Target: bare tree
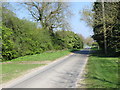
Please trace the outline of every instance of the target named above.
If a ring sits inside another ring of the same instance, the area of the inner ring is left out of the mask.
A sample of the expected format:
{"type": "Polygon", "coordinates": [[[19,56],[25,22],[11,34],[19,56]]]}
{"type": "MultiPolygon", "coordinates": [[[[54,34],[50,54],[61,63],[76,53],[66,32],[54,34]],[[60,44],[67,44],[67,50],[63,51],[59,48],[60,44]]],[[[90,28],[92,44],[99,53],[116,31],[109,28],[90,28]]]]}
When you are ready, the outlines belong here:
{"type": "Polygon", "coordinates": [[[43,28],[47,28],[52,32],[54,31],[52,30],[59,28],[66,29],[66,26],[68,26],[68,22],[67,21],[68,17],[70,14],[69,10],[68,9],[69,6],[65,3],[61,2],[38,2],[32,1],[34,2],[24,3],[24,4],[32,16],[36,21],[40,22],[40,24],[42,27],[43,28]]]}
{"type": "Polygon", "coordinates": [[[80,12],[81,16],[80,20],[85,21],[88,26],[93,27],[94,23],[94,17],[93,19],[94,11],[93,13],[92,8],[88,7],[86,7],[81,11],[80,12]]]}

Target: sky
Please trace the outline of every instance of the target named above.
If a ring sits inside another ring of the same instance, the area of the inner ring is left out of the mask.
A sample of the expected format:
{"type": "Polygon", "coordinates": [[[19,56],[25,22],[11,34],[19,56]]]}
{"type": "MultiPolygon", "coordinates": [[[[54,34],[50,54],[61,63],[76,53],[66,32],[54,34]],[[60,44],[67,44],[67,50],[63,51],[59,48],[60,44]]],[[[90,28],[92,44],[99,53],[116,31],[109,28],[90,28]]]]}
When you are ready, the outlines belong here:
{"type": "MultiPolygon", "coordinates": [[[[86,23],[85,22],[80,20],[81,17],[80,12],[81,10],[82,12],[83,8],[88,7],[92,7],[92,3],[94,2],[70,2],[70,10],[72,11],[73,15],[71,17],[69,23],[70,21],[70,25],[71,27],[73,32],[80,34],[84,35],[82,36],[86,38],[92,35],[93,35],[92,28],[88,27],[86,23]]],[[[25,9],[18,5],[14,4],[11,5],[15,8],[16,8],[16,11],[15,12],[19,18],[23,19],[24,18],[29,18],[31,17],[24,12],[27,12],[28,13],[25,9]]]]}
{"type": "Polygon", "coordinates": [[[89,37],[89,36],[93,35],[92,28],[91,28],[88,26],[87,26],[86,22],[80,20],[81,16],[80,11],[84,10],[83,9],[83,8],[88,7],[92,7],[93,2],[72,2],[71,5],[71,9],[74,14],[71,18],[71,22],[72,30],[73,31],[76,33],[82,34],[85,38],[89,37]]]}

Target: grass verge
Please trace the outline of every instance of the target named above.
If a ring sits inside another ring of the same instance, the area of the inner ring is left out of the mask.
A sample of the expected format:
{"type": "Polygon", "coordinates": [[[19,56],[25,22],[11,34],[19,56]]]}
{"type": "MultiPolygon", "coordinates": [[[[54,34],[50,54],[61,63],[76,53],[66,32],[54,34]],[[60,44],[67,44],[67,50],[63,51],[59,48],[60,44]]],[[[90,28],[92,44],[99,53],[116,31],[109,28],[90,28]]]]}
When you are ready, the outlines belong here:
{"type": "Polygon", "coordinates": [[[62,51],[56,51],[41,53],[42,54],[29,55],[21,57],[11,60],[11,62],[20,61],[44,61],[49,60],[47,61],[52,61],[58,58],[66,55],[70,53],[70,50],[64,50],[62,51]]]}
{"type": "Polygon", "coordinates": [[[4,83],[15,78],[16,78],[21,75],[25,74],[25,72],[31,69],[41,66],[43,64],[19,64],[13,63],[9,63],[7,64],[3,64],[2,67],[2,83],[4,83]]]}
{"type": "Polygon", "coordinates": [[[47,52],[43,53],[34,55],[30,55],[17,58],[10,61],[2,62],[2,64],[1,63],[0,65],[2,65],[2,73],[1,73],[0,77],[2,77],[2,83],[4,83],[17,77],[21,75],[27,71],[34,68],[39,67],[42,65],[46,65],[44,64],[42,64],[38,63],[40,60],[40,62],[43,61],[41,62],[48,61],[52,61],[63,56],[67,55],[74,50],[64,50],[62,51],[47,52]],[[27,63],[22,63],[22,64],[20,63],[24,61],[26,62],[30,62],[26,64],[27,63]],[[38,62],[36,63],[32,63],[31,62],[34,62],[36,61],[38,62]]]}
{"type": "Polygon", "coordinates": [[[118,88],[120,84],[119,82],[118,69],[119,69],[118,67],[119,61],[118,63],[119,58],[117,57],[108,57],[103,54],[103,52],[99,51],[94,51],[89,58],[88,63],[86,67],[86,71],[85,78],[82,82],[84,88],[118,88]]]}

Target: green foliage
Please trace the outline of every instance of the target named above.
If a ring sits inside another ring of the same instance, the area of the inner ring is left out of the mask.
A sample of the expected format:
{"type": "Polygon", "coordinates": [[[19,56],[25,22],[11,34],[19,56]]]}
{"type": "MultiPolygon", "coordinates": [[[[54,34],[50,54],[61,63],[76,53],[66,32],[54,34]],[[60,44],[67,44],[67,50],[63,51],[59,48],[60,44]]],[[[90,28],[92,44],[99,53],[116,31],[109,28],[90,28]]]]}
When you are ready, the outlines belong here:
{"type": "Polygon", "coordinates": [[[82,41],[79,36],[71,31],[58,31],[52,34],[51,36],[50,30],[44,28],[44,29],[39,27],[38,29],[37,24],[37,23],[22,19],[17,18],[13,12],[5,8],[3,8],[2,15],[3,15],[2,19],[3,17],[2,25],[3,23],[2,30],[2,41],[3,46],[2,51],[3,61],[8,60],[10,60],[21,56],[37,54],[43,53],[43,52],[56,49],[56,50],[65,49],[79,49],[83,47],[83,45],[82,41]],[[9,12],[9,16],[8,14],[9,12]]]}
{"type": "Polygon", "coordinates": [[[2,29],[2,52],[3,50],[2,54],[3,58],[8,59],[12,59],[13,56],[14,58],[14,51],[12,50],[13,48],[13,42],[11,38],[12,36],[12,30],[8,28],[4,27],[0,28],[2,29]]]}
{"type": "Polygon", "coordinates": [[[41,52],[53,49],[52,41],[48,30],[39,29],[37,28],[37,24],[26,20],[22,20],[16,17],[12,12],[7,9],[3,8],[3,13],[2,11],[3,16],[3,20],[2,24],[3,22],[2,31],[2,37],[3,37],[2,39],[3,43],[2,41],[3,46],[2,51],[3,60],[10,60],[14,58],[16,58],[22,56],[28,55],[41,53],[41,52]],[[10,13],[10,15],[7,14],[10,13]]]}
{"type": "Polygon", "coordinates": [[[92,44],[92,48],[99,48],[98,43],[97,42],[93,42],[92,44]]]}
{"type": "Polygon", "coordinates": [[[61,46],[62,47],[58,49],[62,49],[61,48],[63,49],[65,48],[72,49],[79,49],[83,47],[83,43],[81,39],[78,35],[71,31],[66,31],[60,30],[62,31],[58,31],[55,33],[56,37],[57,44],[61,46]]]}
{"type": "MultiPolygon", "coordinates": [[[[111,2],[108,2],[104,3],[105,7],[104,6],[105,12],[105,18],[106,30],[106,34],[107,48],[108,52],[113,53],[117,55],[120,51],[120,35],[119,37],[120,33],[120,2],[115,2],[109,3],[111,2]]],[[[93,38],[96,40],[100,47],[100,48],[104,50],[104,36],[105,38],[104,33],[103,24],[102,9],[102,3],[100,2],[96,2],[95,1],[93,10],[94,12],[94,26],[93,24],[94,31],[93,29],[94,33],[93,38]]]]}
{"type": "Polygon", "coordinates": [[[52,50],[53,49],[51,37],[50,36],[48,30],[38,29],[37,29],[33,31],[32,29],[31,31],[29,27],[26,29],[30,31],[24,32],[26,31],[21,31],[24,29],[20,29],[22,34],[15,33],[12,29],[6,28],[4,25],[2,28],[2,36],[3,34],[2,38],[3,36],[2,41],[3,39],[2,45],[3,43],[2,51],[2,55],[4,60],[8,60],[21,56],[29,55],[33,54],[37,54],[48,50],[52,50]],[[18,34],[17,36],[15,35],[18,34]]]}

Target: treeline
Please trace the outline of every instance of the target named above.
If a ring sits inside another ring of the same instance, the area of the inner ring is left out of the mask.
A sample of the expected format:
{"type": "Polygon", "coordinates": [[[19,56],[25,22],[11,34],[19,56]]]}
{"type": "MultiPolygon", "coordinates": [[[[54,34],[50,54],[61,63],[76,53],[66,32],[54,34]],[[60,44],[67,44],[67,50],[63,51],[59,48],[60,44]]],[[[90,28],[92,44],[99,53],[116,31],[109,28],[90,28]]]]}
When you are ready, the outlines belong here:
{"type": "Polygon", "coordinates": [[[120,2],[104,2],[104,7],[102,6],[103,4],[102,2],[95,2],[93,8],[94,15],[93,16],[94,23],[93,24],[93,29],[94,33],[93,37],[99,45],[99,47],[103,50],[105,50],[105,44],[106,42],[107,53],[111,53],[117,55],[119,55],[120,51],[120,2]],[[103,24],[104,25],[105,24],[105,29],[104,28],[103,24]],[[104,18],[103,16],[104,13],[104,18]],[[105,21],[105,23],[103,22],[105,21]],[[104,30],[106,29],[106,31],[104,30]]]}
{"type": "Polygon", "coordinates": [[[41,28],[36,24],[38,23],[33,22],[23,19],[19,19],[13,12],[8,9],[4,7],[2,7],[2,27],[0,27],[2,30],[2,53],[3,61],[8,60],[9,60],[22,56],[28,55],[39,54],[46,51],[53,50],[71,49],[79,49],[83,47],[83,43],[81,39],[78,35],[71,31],[60,30],[51,33],[49,28],[45,28],[41,27],[41,28]]]}

